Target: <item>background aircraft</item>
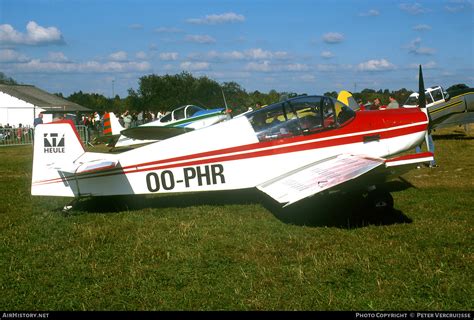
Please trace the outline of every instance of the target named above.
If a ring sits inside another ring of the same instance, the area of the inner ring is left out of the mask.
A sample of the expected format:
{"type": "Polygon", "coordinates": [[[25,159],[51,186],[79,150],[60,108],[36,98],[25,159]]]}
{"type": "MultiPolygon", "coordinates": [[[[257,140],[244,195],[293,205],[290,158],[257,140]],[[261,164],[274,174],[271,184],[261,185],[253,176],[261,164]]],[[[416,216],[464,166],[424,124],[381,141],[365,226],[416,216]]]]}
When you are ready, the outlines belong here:
{"type": "Polygon", "coordinates": [[[230,115],[226,112],[227,108],[206,109],[193,105],[186,105],[175,109],[161,118],[157,120],[132,128],[124,129],[114,113],[107,113],[104,117],[104,141],[109,142],[109,145],[115,147],[123,147],[154,142],[160,140],[166,139],[190,131],[203,128],[220,122],[229,119],[230,115]]]}
{"type": "MultiPolygon", "coordinates": [[[[442,86],[434,86],[425,90],[426,105],[430,118],[432,129],[436,129],[456,125],[462,125],[470,123],[474,123],[474,89],[472,88],[454,91],[450,94],[443,90],[442,86]]],[[[411,94],[403,106],[405,108],[412,108],[418,106],[419,94],[415,92],[411,94]]]]}

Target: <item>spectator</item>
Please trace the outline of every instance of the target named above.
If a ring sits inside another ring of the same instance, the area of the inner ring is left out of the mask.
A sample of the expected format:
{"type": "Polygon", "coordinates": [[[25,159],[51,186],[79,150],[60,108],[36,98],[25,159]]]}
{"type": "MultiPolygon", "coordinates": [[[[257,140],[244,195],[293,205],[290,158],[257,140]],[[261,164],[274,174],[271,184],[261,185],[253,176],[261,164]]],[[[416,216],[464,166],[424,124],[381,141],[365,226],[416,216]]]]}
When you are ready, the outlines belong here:
{"type": "Polygon", "coordinates": [[[396,109],[400,107],[398,102],[394,97],[390,95],[389,98],[390,102],[387,107],[387,109],[396,109]]]}
{"type": "Polygon", "coordinates": [[[35,128],[38,124],[42,124],[43,122],[43,113],[40,112],[38,115],[38,117],[34,119],[34,126],[35,128]]]}
{"type": "Polygon", "coordinates": [[[124,128],[125,127],[127,129],[131,127],[132,121],[132,117],[129,112],[128,109],[123,115],[124,128]]]}
{"type": "Polygon", "coordinates": [[[385,106],[382,106],[381,102],[379,98],[375,98],[373,102],[372,109],[373,110],[384,110],[385,108],[385,106]]]}
{"type": "Polygon", "coordinates": [[[22,125],[23,124],[19,123],[19,127],[17,129],[17,137],[19,142],[21,142],[22,138],[22,131],[23,133],[22,125]]]}

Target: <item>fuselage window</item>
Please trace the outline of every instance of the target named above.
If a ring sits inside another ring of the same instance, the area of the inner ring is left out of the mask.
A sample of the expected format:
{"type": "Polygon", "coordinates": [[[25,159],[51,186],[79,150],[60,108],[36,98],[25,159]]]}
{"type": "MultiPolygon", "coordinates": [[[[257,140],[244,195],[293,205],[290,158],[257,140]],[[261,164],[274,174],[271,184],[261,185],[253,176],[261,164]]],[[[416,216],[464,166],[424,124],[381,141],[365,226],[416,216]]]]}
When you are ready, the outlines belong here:
{"type": "Polygon", "coordinates": [[[434,101],[436,101],[443,100],[443,96],[441,90],[442,89],[437,89],[433,91],[431,91],[431,95],[432,95],[434,101]]]}

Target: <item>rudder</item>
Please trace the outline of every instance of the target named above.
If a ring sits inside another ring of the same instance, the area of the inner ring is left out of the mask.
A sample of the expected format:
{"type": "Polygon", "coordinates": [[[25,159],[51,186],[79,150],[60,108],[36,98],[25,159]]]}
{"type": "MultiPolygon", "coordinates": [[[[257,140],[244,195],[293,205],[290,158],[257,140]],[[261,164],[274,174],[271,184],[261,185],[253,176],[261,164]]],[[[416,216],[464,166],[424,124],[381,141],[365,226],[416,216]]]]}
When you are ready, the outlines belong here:
{"type": "Polygon", "coordinates": [[[35,131],[33,163],[31,195],[74,196],[74,192],[66,179],[67,172],[75,173],[73,168],[78,166],[73,162],[83,154],[85,150],[78,133],[72,121],[67,120],[44,124],[36,125],[35,131]]]}

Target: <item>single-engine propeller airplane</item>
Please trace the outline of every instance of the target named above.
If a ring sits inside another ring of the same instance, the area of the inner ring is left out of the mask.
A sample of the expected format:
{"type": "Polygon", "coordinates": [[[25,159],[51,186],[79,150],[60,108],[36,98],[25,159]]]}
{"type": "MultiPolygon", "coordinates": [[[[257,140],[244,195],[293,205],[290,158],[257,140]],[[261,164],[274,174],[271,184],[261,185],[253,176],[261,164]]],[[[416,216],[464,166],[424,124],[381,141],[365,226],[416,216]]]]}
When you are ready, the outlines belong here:
{"type": "Polygon", "coordinates": [[[101,138],[101,140],[108,142],[110,146],[117,147],[126,147],[139,144],[151,143],[169,138],[190,131],[203,128],[220,122],[229,119],[231,115],[227,112],[227,108],[206,109],[193,105],[186,105],[175,109],[161,118],[151,122],[132,128],[125,129],[120,123],[115,114],[111,112],[104,115],[104,134],[101,138]]]}
{"type": "MultiPolygon", "coordinates": [[[[344,189],[346,182],[356,181],[358,186],[369,194],[376,194],[374,206],[393,206],[393,199],[388,192],[378,192],[389,177],[397,176],[421,163],[427,163],[433,159],[433,154],[429,152],[400,155],[420,144],[425,137],[429,124],[427,114],[418,108],[365,112],[355,112],[338,100],[322,96],[303,96],[282,101],[215,125],[189,132],[118,154],[86,152],[72,123],[63,121],[36,126],[31,195],[76,197],[230,190],[255,188],[265,193],[282,205],[287,206],[319,193],[332,192],[344,189]]],[[[420,92],[424,93],[421,65],[420,67],[420,92]]]]}

